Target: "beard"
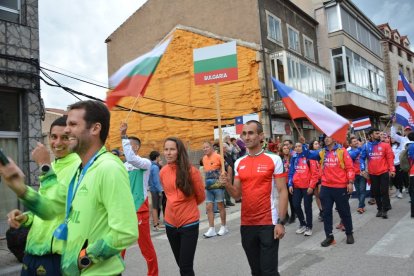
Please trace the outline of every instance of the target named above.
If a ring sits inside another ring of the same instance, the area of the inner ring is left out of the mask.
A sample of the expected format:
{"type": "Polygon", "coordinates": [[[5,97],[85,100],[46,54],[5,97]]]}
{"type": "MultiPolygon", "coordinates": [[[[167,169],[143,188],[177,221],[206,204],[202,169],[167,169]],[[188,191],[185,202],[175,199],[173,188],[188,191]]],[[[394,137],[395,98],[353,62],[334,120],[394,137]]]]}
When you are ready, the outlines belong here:
{"type": "Polygon", "coordinates": [[[73,140],[73,141],[70,146],[70,151],[77,153],[79,155],[83,154],[83,153],[87,152],[90,146],[90,140],[86,129],[85,131],[80,134],[80,135],[76,137],[72,137],[71,140],[73,140]]]}

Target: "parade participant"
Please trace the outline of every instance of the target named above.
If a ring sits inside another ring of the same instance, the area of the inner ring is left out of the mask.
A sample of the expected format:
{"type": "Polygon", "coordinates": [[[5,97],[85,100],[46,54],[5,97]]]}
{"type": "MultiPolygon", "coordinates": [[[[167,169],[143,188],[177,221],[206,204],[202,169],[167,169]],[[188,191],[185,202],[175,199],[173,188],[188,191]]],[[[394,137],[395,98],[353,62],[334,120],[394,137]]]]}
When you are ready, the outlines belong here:
{"type": "Polygon", "coordinates": [[[388,212],[391,208],[389,194],[389,178],[395,176],[394,157],[391,147],[389,143],[381,142],[379,129],[375,128],[371,128],[368,134],[372,139],[363,146],[360,157],[360,161],[361,175],[371,178],[371,192],[376,201],[378,211],[376,216],[386,219],[388,218],[388,212]],[[365,163],[366,159],[368,159],[368,168],[365,163]]]}
{"type": "MultiPolygon", "coordinates": [[[[288,175],[291,157],[292,157],[293,153],[291,150],[290,144],[289,140],[284,140],[282,148],[280,154],[279,154],[282,159],[282,161],[284,168],[284,176],[287,181],[288,175]]],[[[296,216],[293,201],[293,195],[289,193],[288,194],[288,199],[291,213],[289,217],[289,214],[287,209],[286,211],[285,218],[286,222],[290,224],[295,222],[296,218],[296,216]]],[[[286,184],[287,190],[288,188],[288,184],[286,180],[286,184]]]]}
{"type": "MultiPolygon", "coordinates": [[[[314,190],[315,200],[319,210],[318,219],[319,221],[323,221],[323,212],[322,205],[320,199],[320,186],[321,182],[319,177],[319,179],[316,187],[314,190]]],[[[309,149],[312,150],[319,150],[320,148],[320,144],[318,140],[313,140],[309,145],[309,149]]],[[[318,169],[319,171],[319,163],[317,163],[318,169]]]]}
{"type": "Polygon", "coordinates": [[[409,140],[408,145],[408,158],[410,162],[411,166],[409,173],[410,180],[409,193],[411,201],[410,200],[411,210],[411,218],[414,218],[414,132],[412,132],[407,135],[409,140]]]}
{"type": "Polygon", "coordinates": [[[224,186],[219,183],[219,179],[221,167],[221,158],[219,154],[214,151],[212,146],[210,142],[207,141],[203,143],[203,150],[204,154],[202,162],[205,174],[205,178],[206,208],[209,224],[209,228],[207,232],[202,235],[208,239],[217,235],[221,236],[228,233],[228,229],[226,225],[226,212],[224,204],[224,186]],[[214,226],[214,219],[213,204],[216,203],[220,213],[221,226],[219,231],[216,233],[214,226]]]}
{"type": "Polygon", "coordinates": [[[252,120],[247,122],[243,127],[242,136],[248,150],[248,155],[238,159],[235,164],[235,176],[233,186],[228,176],[225,173],[220,176],[221,183],[225,184],[228,191],[233,198],[243,198],[241,209],[241,233],[242,245],[248,260],[252,275],[279,275],[278,270],[278,258],[279,240],[283,238],[285,233],[284,222],[287,207],[288,197],[288,192],[286,186],[286,181],[283,171],[283,166],[281,158],[277,155],[265,152],[261,146],[261,142],[264,138],[263,127],[260,122],[252,120]],[[276,189],[279,196],[278,203],[278,208],[276,208],[276,189]]]}
{"type": "MultiPolygon", "coordinates": [[[[391,146],[394,156],[395,177],[391,178],[391,183],[396,189],[396,197],[400,199],[404,198],[403,197],[403,189],[405,186],[408,187],[408,185],[404,185],[406,181],[405,182],[406,178],[405,175],[409,175],[400,168],[400,161],[399,156],[402,150],[404,149],[400,143],[398,142],[393,138],[391,138],[391,146]]],[[[399,135],[401,134],[397,132],[398,136],[399,135]]]]}
{"type": "Polygon", "coordinates": [[[359,147],[359,143],[358,138],[354,137],[349,140],[350,147],[348,150],[348,152],[350,156],[353,161],[353,165],[355,174],[355,178],[354,185],[359,202],[357,210],[358,213],[362,214],[365,212],[365,208],[366,188],[367,182],[365,178],[361,175],[360,164],[360,158],[361,148],[359,147]]]}
{"type": "MultiPolygon", "coordinates": [[[[149,156],[152,164],[151,165],[149,180],[149,189],[151,193],[152,203],[152,209],[153,225],[154,231],[163,231],[162,225],[159,222],[162,205],[164,194],[161,182],[159,177],[160,167],[159,163],[161,158],[160,157],[160,153],[157,151],[152,151],[149,156]]],[[[165,212],[163,212],[164,218],[165,216],[165,212]]]]}
{"type": "MultiPolygon", "coordinates": [[[[122,146],[126,161],[124,164],[128,172],[131,190],[135,204],[136,214],[138,221],[138,226],[139,237],[137,241],[142,254],[146,261],[147,265],[147,275],[152,276],[158,276],[158,265],[156,253],[151,239],[149,217],[150,217],[149,210],[148,196],[147,195],[149,178],[151,166],[151,162],[149,159],[140,157],[138,153],[141,146],[141,142],[139,138],[132,136],[127,137],[127,131],[128,127],[127,123],[123,122],[120,127],[120,133],[122,141],[122,146]]],[[[120,255],[125,256],[125,251],[120,255]]]]}
{"type": "Polygon", "coordinates": [[[167,199],[165,222],[167,236],[177,264],[180,270],[180,275],[194,275],[193,263],[197,244],[199,229],[199,221],[200,215],[198,207],[205,199],[204,185],[199,171],[193,166],[190,163],[187,152],[183,143],[180,139],[174,137],[170,137],[165,140],[164,147],[164,153],[167,163],[160,171],[160,177],[167,199]]]}
{"type": "Polygon", "coordinates": [[[133,243],[138,237],[137,221],[127,173],[120,159],[107,151],[104,146],[109,130],[110,114],[107,108],[103,103],[96,101],[81,101],[69,106],[67,124],[65,131],[70,140],[70,149],[81,157],[82,164],[68,186],[58,184],[55,172],[51,169],[45,174],[43,182],[48,185],[60,185],[54,195],[49,197],[43,196],[24,184],[24,174],[12,160],[6,166],[0,165],[0,173],[8,186],[13,190],[27,208],[40,218],[49,220],[54,218],[61,213],[65,213],[65,220],[54,233],[55,237],[67,241],[63,252],[61,265],[63,275],[118,275],[126,268],[119,255],[121,251],[133,243]]]}
{"type": "Polygon", "coordinates": [[[318,162],[314,160],[309,160],[303,155],[301,143],[296,143],[294,149],[296,153],[291,159],[289,170],[289,179],[288,183],[289,191],[293,196],[294,207],[299,220],[300,224],[296,232],[298,234],[304,234],[304,236],[311,236],[313,224],[312,223],[312,206],[313,192],[316,188],[319,180],[318,162]],[[303,198],[306,217],[306,221],[301,206],[302,200],[303,198]]]}
{"type": "MultiPolygon", "coordinates": [[[[65,218],[65,213],[63,212],[51,220],[43,220],[31,212],[23,213],[19,210],[15,209],[8,214],[8,221],[11,227],[18,228],[21,226],[30,228],[27,239],[21,275],[35,275],[44,272],[49,275],[61,275],[60,263],[64,245],[63,241],[53,238],[53,232],[65,218]]],[[[65,115],[55,120],[50,127],[49,144],[55,158],[50,167],[55,171],[59,182],[67,187],[81,162],[80,157],[75,153],[71,153],[68,136],[64,132],[66,125],[67,116],[65,115]]],[[[50,154],[44,146],[39,144],[32,153],[33,160],[39,165],[41,178],[49,168],[50,160],[50,154]]],[[[44,195],[53,194],[58,185],[50,188],[46,187],[41,183],[39,190],[39,194],[44,195]]]]}
{"type": "MultiPolygon", "coordinates": [[[[333,218],[332,211],[334,202],[335,203],[339,214],[344,225],[347,238],[346,240],[347,244],[354,244],[352,220],[348,198],[353,191],[353,184],[355,175],[352,160],[347,151],[342,148],[334,141],[332,137],[327,136],[324,140],[325,147],[323,149],[310,151],[304,143],[303,147],[304,156],[310,159],[318,160],[320,162],[321,178],[321,185],[320,196],[323,209],[323,216],[324,228],[326,239],[320,243],[322,247],[326,247],[336,243],[333,234],[333,218]]],[[[305,140],[302,136],[300,140],[303,144],[305,140]]]]}

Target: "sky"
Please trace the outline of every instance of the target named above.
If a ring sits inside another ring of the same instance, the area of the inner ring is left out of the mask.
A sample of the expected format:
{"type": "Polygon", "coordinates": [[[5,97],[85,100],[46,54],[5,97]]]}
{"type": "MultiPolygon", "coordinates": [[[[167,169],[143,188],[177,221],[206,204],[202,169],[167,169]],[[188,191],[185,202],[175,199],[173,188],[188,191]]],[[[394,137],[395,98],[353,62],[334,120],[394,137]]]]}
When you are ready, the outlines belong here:
{"type": "MultiPolygon", "coordinates": [[[[73,0],[69,1],[39,0],[40,64],[40,66],[57,71],[104,86],[108,86],[107,57],[105,39],[135,12],[147,0],[73,0]]],[[[414,24],[412,20],[414,9],[414,0],[352,0],[376,25],[388,22],[391,28],[397,28],[401,35],[408,35],[414,51],[414,24]]],[[[45,103],[45,107],[66,109],[68,105],[77,101],[77,99],[60,88],[50,87],[41,82],[42,94],[45,103]]],[[[106,89],[101,88],[74,80],[49,72],[49,74],[63,85],[92,96],[105,99],[106,89]]]]}

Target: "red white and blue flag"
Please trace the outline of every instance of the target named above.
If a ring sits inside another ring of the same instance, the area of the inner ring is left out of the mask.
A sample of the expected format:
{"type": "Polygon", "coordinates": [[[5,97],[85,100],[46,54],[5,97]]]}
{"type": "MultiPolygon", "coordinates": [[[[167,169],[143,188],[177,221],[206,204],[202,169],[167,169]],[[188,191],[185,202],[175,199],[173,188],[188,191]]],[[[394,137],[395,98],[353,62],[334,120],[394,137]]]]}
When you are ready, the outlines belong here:
{"type": "Polygon", "coordinates": [[[352,121],[352,125],[351,126],[353,127],[354,131],[358,131],[367,129],[372,127],[370,119],[367,115],[366,117],[363,117],[355,119],[352,121]]]}
{"type": "Polygon", "coordinates": [[[259,117],[257,113],[251,113],[253,114],[242,115],[244,116],[239,116],[235,118],[236,134],[241,134],[243,129],[243,125],[248,122],[248,121],[253,120],[259,121],[259,117]]]}
{"type": "Polygon", "coordinates": [[[409,126],[414,129],[414,124],[413,120],[414,116],[414,93],[412,88],[411,88],[409,83],[401,71],[400,70],[399,75],[397,90],[397,94],[396,101],[399,105],[396,109],[395,114],[396,118],[396,122],[404,127],[409,126]]]}
{"type": "Polygon", "coordinates": [[[307,118],[312,124],[316,128],[330,137],[341,143],[346,140],[346,136],[349,126],[349,121],[325,106],[302,93],[286,85],[272,77],[272,80],[274,85],[282,99],[282,100],[292,119],[303,118],[307,118]]]}

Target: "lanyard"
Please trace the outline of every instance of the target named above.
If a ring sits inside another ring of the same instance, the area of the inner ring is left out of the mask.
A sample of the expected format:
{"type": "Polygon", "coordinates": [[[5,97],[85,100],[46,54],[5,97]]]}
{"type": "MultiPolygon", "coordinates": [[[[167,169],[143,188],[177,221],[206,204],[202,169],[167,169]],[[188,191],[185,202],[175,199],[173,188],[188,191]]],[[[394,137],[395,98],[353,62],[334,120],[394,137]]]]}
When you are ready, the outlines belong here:
{"type": "Polygon", "coordinates": [[[81,165],[79,168],[76,173],[73,177],[70,183],[68,190],[67,200],[66,207],[66,212],[65,221],[67,222],[74,198],[78,188],[84,177],[87,171],[90,167],[101,154],[106,153],[104,152],[103,152],[99,154],[99,151],[94,154],[94,155],[87,163],[83,169],[81,171],[76,185],[74,188],[75,180],[78,175],[81,168],[81,165]]]}

